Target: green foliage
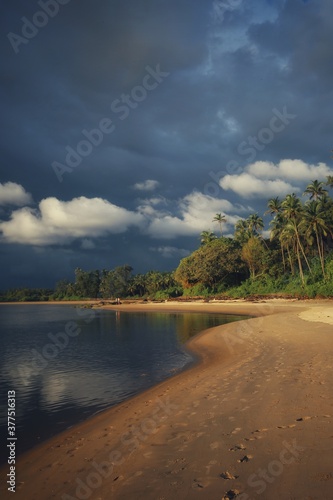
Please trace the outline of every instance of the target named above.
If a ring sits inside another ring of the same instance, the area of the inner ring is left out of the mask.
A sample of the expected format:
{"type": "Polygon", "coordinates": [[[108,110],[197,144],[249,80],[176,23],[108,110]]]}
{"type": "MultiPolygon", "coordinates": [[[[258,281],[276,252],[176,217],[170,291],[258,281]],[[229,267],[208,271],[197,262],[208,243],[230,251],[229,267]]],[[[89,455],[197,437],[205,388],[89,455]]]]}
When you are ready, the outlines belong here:
{"type": "Polygon", "coordinates": [[[48,289],[44,289],[36,288],[38,289],[20,288],[14,288],[16,289],[11,289],[0,293],[0,302],[31,302],[48,301],[52,299],[53,290],[48,289]]]}
{"type": "Polygon", "coordinates": [[[200,236],[201,241],[201,245],[206,245],[213,241],[217,238],[215,234],[213,232],[209,231],[203,231],[200,236]]]}
{"type": "Polygon", "coordinates": [[[149,271],[145,274],[139,274],[134,276],[129,283],[128,295],[131,296],[145,297],[161,299],[161,298],[158,294],[163,292],[163,299],[180,296],[182,293],[182,287],[175,281],[173,273],[167,272],[149,271]]]}
{"type": "Polygon", "coordinates": [[[127,295],[129,288],[131,279],[131,275],[133,268],[127,264],[123,266],[119,266],[114,269],[109,271],[105,270],[102,271],[101,274],[99,292],[102,298],[110,298],[123,297],[127,295]]]}
{"type": "Polygon", "coordinates": [[[231,288],[226,291],[226,295],[233,298],[243,298],[251,296],[278,296],[308,298],[333,297],[333,267],[332,260],[327,266],[327,278],[325,281],[321,274],[321,267],[318,258],[315,264],[312,260],[311,264],[315,272],[313,274],[305,273],[305,280],[304,285],[299,274],[293,276],[289,274],[285,274],[276,279],[267,274],[262,275],[254,280],[250,278],[237,287],[231,288]],[[329,274],[332,277],[328,278],[329,274]]]}
{"type": "Polygon", "coordinates": [[[247,242],[243,245],[241,253],[242,260],[246,263],[249,269],[252,279],[255,279],[256,275],[263,272],[267,269],[267,264],[268,258],[267,251],[264,247],[262,242],[257,238],[252,236],[247,242]]]}
{"type": "Polygon", "coordinates": [[[78,268],[75,271],[75,280],[74,291],[77,296],[84,298],[97,298],[99,293],[100,279],[100,275],[98,270],[88,272],[78,268]]]}
{"type": "Polygon", "coordinates": [[[242,279],[245,275],[245,268],[240,256],[241,249],[239,244],[233,240],[228,238],[219,238],[199,248],[188,257],[182,259],[178,267],[175,272],[175,278],[185,289],[200,284],[207,288],[211,288],[218,284],[230,285],[242,279]]]}
{"type": "Polygon", "coordinates": [[[186,297],[203,297],[208,298],[211,294],[212,296],[212,289],[208,288],[201,284],[197,284],[190,288],[185,288],[183,296],[186,297]]]}
{"type": "Polygon", "coordinates": [[[166,300],[179,297],[183,295],[183,291],[181,287],[177,286],[176,286],[165,289],[165,290],[158,290],[154,295],[149,297],[155,300],[166,300]]]}

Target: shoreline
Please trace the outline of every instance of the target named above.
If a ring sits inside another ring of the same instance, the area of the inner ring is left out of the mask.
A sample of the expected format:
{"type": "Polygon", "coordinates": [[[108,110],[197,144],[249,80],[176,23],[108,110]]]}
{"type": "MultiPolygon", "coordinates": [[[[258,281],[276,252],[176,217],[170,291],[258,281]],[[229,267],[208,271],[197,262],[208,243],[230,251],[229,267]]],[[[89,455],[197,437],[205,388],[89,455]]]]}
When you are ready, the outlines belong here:
{"type": "MultiPolygon", "coordinates": [[[[260,417],[258,409],[266,406],[271,396],[261,398],[241,385],[248,375],[247,370],[257,356],[258,363],[276,349],[276,342],[288,342],[281,333],[281,325],[298,338],[289,338],[289,347],[293,349],[294,356],[298,352],[300,331],[290,331],[291,323],[308,327],[304,329],[311,332],[318,325],[323,329],[324,343],[329,352],[333,346],[327,334],[329,326],[322,323],[312,323],[299,317],[311,308],[313,321],[321,321],[331,315],[332,304],[328,301],[286,301],[278,299],[259,303],[182,303],[174,302],[151,304],[133,304],[102,307],[106,309],[133,311],[158,311],[207,312],[251,315],[255,318],[219,326],[199,333],[185,345],[201,359],[194,365],[159,384],[69,429],[21,456],[17,465],[17,497],[27,499],[62,498],[62,494],[72,495],[70,498],[79,498],[85,487],[90,499],[107,498],[112,491],[112,498],[160,498],[174,498],[176,485],[181,494],[176,498],[196,498],[200,489],[205,488],[209,498],[222,498],[222,493],[235,485],[234,490],[254,498],[255,488],[237,478],[235,472],[226,471],[236,479],[223,479],[223,456],[233,457],[226,444],[228,440],[244,433],[250,422],[244,421],[244,416],[249,413],[252,427],[259,427],[260,417]],[[101,486],[94,488],[85,482],[93,472],[101,476],[101,486]],[[108,477],[103,478],[102,469],[96,470],[101,463],[109,463],[108,477]],[[218,431],[218,420],[223,420],[223,433],[218,431]],[[247,400],[253,398],[254,405],[247,408],[247,400]],[[166,467],[172,471],[164,476],[162,472],[166,467]],[[147,490],[147,474],[152,485],[147,490]],[[213,469],[219,467],[222,472],[214,474],[213,469]],[[235,389],[230,393],[231,379],[235,389]],[[201,470],[199,464],[203,460],[205,464],[201,470]],[[206,425],[212,432],[207,436],[206,425]],[[194,473],[193,466],[202,471],[194,473]],[[202,410],[196,410],[205,402],[202,410]]],[[[242,438],[244,447],[260,443],[265,431],[258,429],[251,430],[248,443],[242,438]],[[251,432],[259,438],[251,440],[251,432]]],[[[296,423],[286,427],[291,434],[298,427],[296,423]]],[[[261,450],[261,461],[267,464],[267,455],[261,450]]],[[[252,458],[248,458],[247,470],[251,470],[252,458]]],[[[323,417],[326,425],[331,422],[331,418],[323,417]]],[[[310,354],[303,347],[302,357],[310,354]]],[[[266,498],[287,498],[272,495],[266,498]]],[[[306,420],[316,421],[314,415],[306,420]]],[[[279,477],[273,480],[276,488],[279,477]]],[[[279,361],[275,360],[277,374],[279,361]]],[[[271,373],[270,380],[277,382],[271,373]]],[[[296,399],[290,399],[292,406],[296,399]]],[[[322,413],[327,414],[326,406],[322,413]]],[[[264,486],[269,489],[269,482],[264,486]]]]}
{"type": "MultiPolygon", "coordinates": [[[[178,344],[192,357],[184,366],[176,368],[166,376],[166,378],[156,383],[151,382],[151,385],[141,388],[136,392],[122,400],[114,403],[105,408],[96,410],[95,412],[84,418],[68,424],[66,428],[58,429],[56,434],[49,430],[47,435],[40,437],[31,444],[22,448],[18,457],[19,458],[24,455],[33,451],[37,446],[39,447],[53,439],[57,439],[58,436],[94,417],[103,411],[107,411],[127,401],[132,398],[149,390],[165,380],[168,380],[174,376],[190,369],[200,361],[200,357],[186,347],[189,340],[178,344]]],[[[162,312],[160,307],[156,311],[156,305],[160,306],[160,303],[152,303],[153,310],[148,308],[150,307],[140,303],[138,309],[134,310],[128,308],[128,304],[100,307],[98,300],[95,308],[94,304],[92,309],[97,310],[112,310],[129,314],[137,312],[143,314],[147,313],[152,314],[162,312]]],[[[61,305],[73,305],[73,307],[91,305],[91,301],[79,301],[74,305],[71,303],[61,303],[61,305]]],[[[169,309],[164,313],[169,314],[180,312],[178,314],[190,314],[193,310],[186,310],[172,311],[169,309]]],[[[42,303],[36,301],[33,305],[51,306],[59,304],[56,300],[54,303],[44,302],[42,303]]],[[[206,314],[218,315],[225,314],[210,310],[206,314]]],[[[206,328],[193,335],[194,338],[209,329],[206,328]]],[[[0,459],[0,468],[5,464],[4,459],[0,459]]],[[[205,311],[195,311],[199,314],[205,314],[205,311]]],[[[12,303],[9,305],[20,305],[23,303],[12,303]]],[[[244,319],[249,317],[244,315],[244,319]]],[[[136,304],[130,304],[135,306],[136,304]]]]}

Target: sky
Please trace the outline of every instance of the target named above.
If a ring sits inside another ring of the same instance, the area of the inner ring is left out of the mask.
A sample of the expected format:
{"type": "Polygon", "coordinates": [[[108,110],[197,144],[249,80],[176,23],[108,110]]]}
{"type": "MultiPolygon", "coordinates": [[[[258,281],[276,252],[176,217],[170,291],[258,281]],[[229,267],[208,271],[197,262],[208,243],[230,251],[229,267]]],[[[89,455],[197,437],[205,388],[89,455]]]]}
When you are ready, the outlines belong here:
{"type": "MultiPolygon", "coordinates": [[[[227,221],[223,229],[225,235],[232,235],[236,221],[256,212],[263,216],[269,198],[293,192],[301,196],[309,181],[333,175],[332,151],[333,51],[333,4],[331,0],[153,0],[30,0],[2,0],[1,33],[1,78],[0,257],[0,289],[20,286],[51,287],[60,279],[74,280],[74,269],[109,269],[129,263],[137,273],[153,270],[169,271],[200,245],[200,233],[204,230],[220,231],[212,220],[216,213],[225,214],[227,221]]],[[[265,216],[265,231],[268,236],[269,219],[265,216]]]]}

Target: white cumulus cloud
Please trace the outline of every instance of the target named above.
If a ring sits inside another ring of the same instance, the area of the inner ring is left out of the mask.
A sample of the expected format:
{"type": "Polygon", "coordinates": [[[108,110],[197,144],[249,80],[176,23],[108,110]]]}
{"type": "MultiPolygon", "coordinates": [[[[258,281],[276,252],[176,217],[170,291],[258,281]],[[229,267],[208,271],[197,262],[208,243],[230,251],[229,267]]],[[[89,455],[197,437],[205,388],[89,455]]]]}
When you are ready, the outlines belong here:
{"type": "Polygon", "coordinates": [[[266,161],[258,161],[247,166],[244,172],[238,175],[225,175],[219,182],[220,186],[225,190],[230,190],[245,198],[261,198],[266,199],[272,196],[283,196],[289,193],[298,193],[303,190],[306,184],[315,179],[325,181],[328,175],[333,175],[333,169],[330,169],[325,163],[310,164],[298,159],[284,159],[276,164],[266,161]]]}
{"type": "Polygon", "coordinates": [[[16,183],[12,182],[7,182],[5,183],[0,183],[0,205],[10,205],[21,206],[32,203],[32,198],[31,194],[26,192],[24,188],[20,185],[16,183]]]}
{"type": "Polygon", "coordinates": [[[0,229],[4,241],[12,243],[39,245],[63,244],[78,238],[103,236],[108,233],[121,233],[126,231],[128,227],[134,225],[139,226],[144,223],[144,217],[140,214],[126,210],[100,198],[87,198],[82,196],[66,202],[53,197],[45,199],[40,202],[38,210],[26,207],[13,211],[9,221],[0,222],[0,229]]]}
{"type": "Polygon", "coordinates": [[[149,179],[145,181],[140,183],[136,183],[133,187],[134,187],[134,189],[141,191],[152,191],[156,189],[159,185],[160,184],[158,181],[149,179]]]}
{"type": "MultiPolygon", "coordinates": [[[[131,227],[136,227],[141,233],[156,239],[171,239],[181,236],[199,236],[203,230],[211,230],[219,233],[220,229],[217,223],[212,220],[218,212],[226,216],[226,222],[223,226],[223,234],[227,235],[233,232],[233,227],[240,217],[239,215],[254,210],[239,204],[233,204],[228,200],[215,198],[198,191],[194,191],[178,200],[167,199],[162,197],[153,197],[138,201],[138,205],[135,210],[128,210],[101,198],[88,198],[83,196],[67,201],[60,200],[55,197],[51,197],[41,200],[37,209],[27,206],[13,210],[8,220],[0,220],[0,240],[4,243],[12,243],[30,245],[41,248],[51,245],[68,245],[76,240],[80,240],[81,248],[85,250],[92,250],[97,246],[93,239],[110,234],[117,234],[125,232],[131,227]]],[[[166,258],[177,254],[181,256],[185,255],[186,250],[168,246],[161,246],[154,249],[166,258]]]]}
{"type": "Polygon", "coordinates": [[[292,160],[290,159],[285,159],[276,164],[270,162],[262,161],[258,161],[250,165],[246,169],[248,173],[260,178],[269,179],[279,179],[279,178],[291,180],[308,181],[316,179],[321,180],[325,180],[327,176],[333,174],[333,170],[323,163],[313,164],[308,164],[301,160],[297,159],[292,160]]]}
{"type": "Polygon", "coordinates": [[[267,179],[260,179],[248,173],[244,172],[239,175],[227,175],[220,180],[220,186],[225,190],[230,190],[245,198],[267,198],[273,196],[283,195],[289,192],[298,192],[300,189],[280,179],[273,180],[267,179]]]}
{"type": "Polygon", "coordinates": [[[155,238],[161,238],[170,239],[179,236],[191,236],[198,235],[204,230],[209,228],[218,230],[217,226],[215,227],[212,220],[216,213],[226,214],[227,222],[226,226],[233,226],[239,218],[235,213],[243,210],[243,207],[235,206],[227,200],[215,198],[197,191],[195,191],[180,200],[173,206],[176,208],[177,216],[167,211],[156,210],[152,207],[144,213],[150,213],[150,223],[147,230],[148,234],[155,238]]]}

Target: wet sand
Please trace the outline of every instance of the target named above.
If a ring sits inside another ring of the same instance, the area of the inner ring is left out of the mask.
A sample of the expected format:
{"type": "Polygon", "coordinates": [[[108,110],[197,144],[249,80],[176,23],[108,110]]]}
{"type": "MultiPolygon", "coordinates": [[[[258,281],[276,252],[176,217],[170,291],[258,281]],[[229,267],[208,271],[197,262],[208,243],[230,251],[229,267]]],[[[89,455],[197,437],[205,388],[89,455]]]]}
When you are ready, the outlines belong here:
{"type": "MultiPolygon", "coordinates": [[[[215,312],[252,315],[256,318],[216,327],[196,336],[187,346],[200,357],[200,362],[190,369],[87,421],[59,435],[22,456],[16,465],[17,487],[15,498],[25,500],[76,499],[106,500],[110,499],[135,500],[230,499],[333,500],[333,415],[332,384],[333,336],[333,301],[295,301],[273,300],[258,303],[234,302],[138,304],[115,306],[111,309],[134,310],[215,312]]],[[[1,470],[0,498],[12,498],[3,481],[9,466],[1,470]]]]}

